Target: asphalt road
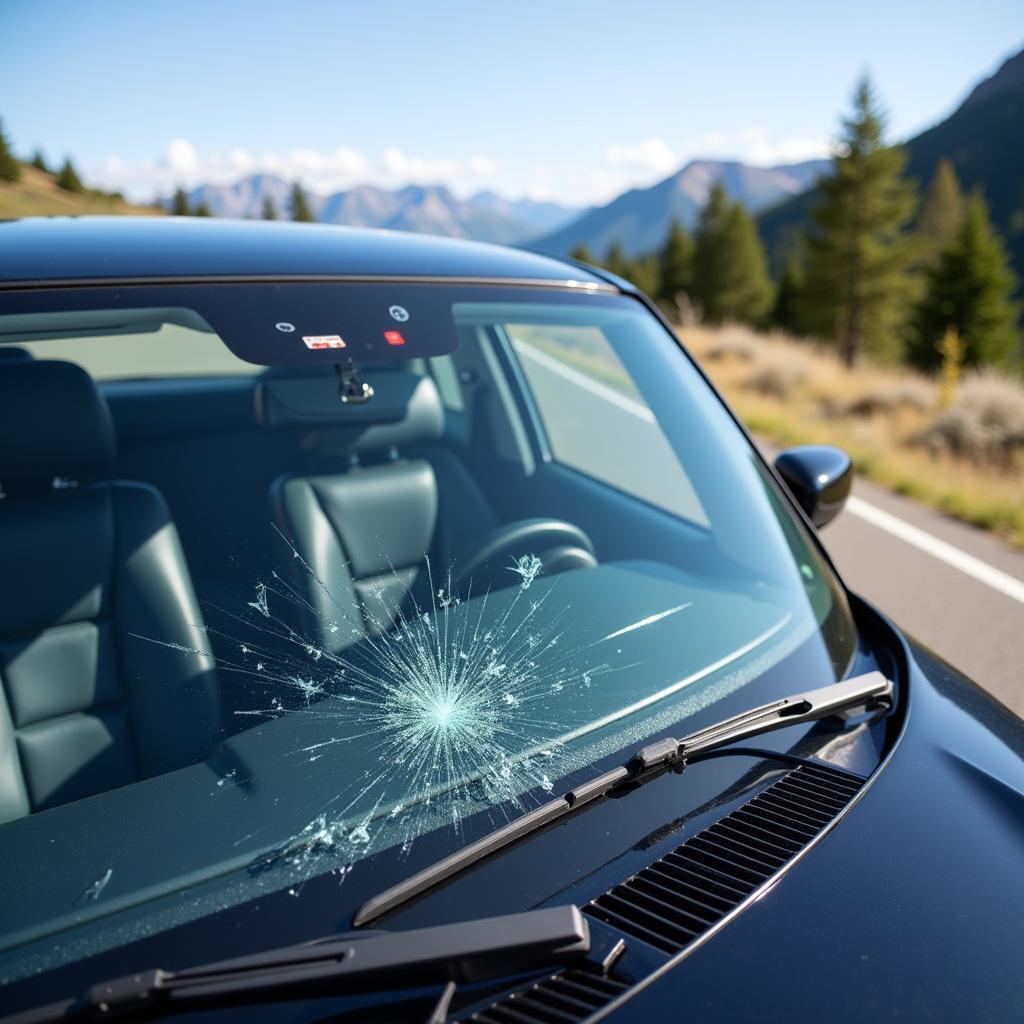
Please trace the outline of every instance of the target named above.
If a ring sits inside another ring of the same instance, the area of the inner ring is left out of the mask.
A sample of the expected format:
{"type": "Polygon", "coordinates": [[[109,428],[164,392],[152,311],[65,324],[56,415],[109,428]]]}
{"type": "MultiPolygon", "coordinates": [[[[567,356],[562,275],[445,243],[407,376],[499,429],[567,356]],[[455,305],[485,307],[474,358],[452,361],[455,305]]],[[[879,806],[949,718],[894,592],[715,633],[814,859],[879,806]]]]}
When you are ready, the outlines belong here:
{"type": "MultiPolygon", "coordinates": [[[[988,535],[858,479],[846,510],[821,535],[846,585],[879,607],[902,628],[957,667],[1024,718],[1024,554],[988,535]]],[[[600,402],[599,410],[580,410],[588,423],[600,421],[610,433],[630,438],[631,451],[641,450],[637,441],[648,436],[650,459],[631,461],[660,491],[671,478],[666,458],[667,445],[648,409],[529,346],[517,345],[533,387],[558,392],[564,403],[567,387],[574,389],[578,404],[600,402]],[[651,459],[662,469],[652,474],[651,459]]],[[[675,499],[658,501],[659,493],[648,497],[683,514],[692,513],[692,491],[681,496],[677,490],[675,499]]],[[[577,434],[581,469],[603,448],[577,434]]],[[[563,445],[573,443],[572,432],[565,431],[563,445]]]]}
{"type": "Polygon", "coordinates": [[[858,479],[854,487],[854,498],[842,515],[821,533],[824,541],[847,585],[879,607],[908,632],[956,666],[1024,718],[1024,554],[988,535],[858,479]],[[926,550],[893,531],[900,527],[874,512],[881,511],[923,533],[925,537],[910,536],[931,549],[929,538],[941,542],[936,551],[926,550]],[[960,562],[953,551],[971,558],[966,567],[979,570],[977,576],[950,562],[960,562]],[[994,569],[999,575],[989,580],[984,568],[994,569]]]}

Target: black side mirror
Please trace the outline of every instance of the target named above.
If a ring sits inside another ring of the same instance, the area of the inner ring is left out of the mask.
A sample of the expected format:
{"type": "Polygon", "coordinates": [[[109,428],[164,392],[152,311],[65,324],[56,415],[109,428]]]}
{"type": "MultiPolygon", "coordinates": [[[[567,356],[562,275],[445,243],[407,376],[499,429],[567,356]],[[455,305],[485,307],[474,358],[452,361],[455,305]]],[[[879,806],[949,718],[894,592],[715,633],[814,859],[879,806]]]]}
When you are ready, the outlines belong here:
{"type": "Polygon", "coordinates": [[[797,501],[817,528],[823,527],[836,517],[843,507],[850,492],[853,476],[852,460],[847,453],[836,447],[820,445],[805,445],[791,448],[781,453],[775,460],[775,467],[797,501]]]}

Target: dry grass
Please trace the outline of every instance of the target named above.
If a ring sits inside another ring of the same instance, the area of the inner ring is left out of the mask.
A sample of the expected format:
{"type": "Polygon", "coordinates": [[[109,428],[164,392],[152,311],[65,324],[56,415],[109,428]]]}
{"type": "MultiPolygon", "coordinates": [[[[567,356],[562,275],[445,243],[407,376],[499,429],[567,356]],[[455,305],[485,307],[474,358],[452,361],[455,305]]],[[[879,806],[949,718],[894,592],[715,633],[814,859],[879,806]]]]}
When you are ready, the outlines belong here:
{"type": "Polygon", "coordinates": [[[988,372],[963,382],[949,411],[938,413],[938,388],[933,380],[913,373],[869,366],[847,371],[830,353],[781,336],[762,337],[732,326],[725,345],[719,331],[694,326],[680,331],[685,342],[750,429],[776,444],[829,443],[848,449],[861,473],[885,486],[1001,536],[1024,548],[1024,385],[988,372]]]}
{"type": "Polygon", "coordinates": [[[53,177],[29,166],[23,166],[21,180],[16,183],[0,183],[0,218],[36,216],[103,214],[130,215],[147,215],[164,214],[164,210],[133,205],[124,201],[87,193],[73,193],[57,188],[53,177]]]}
{"type": "Polygon", "coordinates": [[[940,414],[922,436],[922,441],[933,449],[944,450],[979,461],[993,462],[1012,470],[1024,448],[1024,387],[988,369],[969,376],[963,381],[950,408],[940,414]]]}

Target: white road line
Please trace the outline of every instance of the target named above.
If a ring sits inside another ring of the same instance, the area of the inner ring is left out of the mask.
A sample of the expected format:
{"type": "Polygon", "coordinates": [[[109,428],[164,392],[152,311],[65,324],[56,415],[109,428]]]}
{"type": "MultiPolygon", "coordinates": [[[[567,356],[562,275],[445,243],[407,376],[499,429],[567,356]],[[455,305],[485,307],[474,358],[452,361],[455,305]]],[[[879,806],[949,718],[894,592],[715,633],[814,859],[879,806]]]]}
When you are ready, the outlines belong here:
{"type": "MultiPolygon", "coordinates": [[[[1012,599],[1024,604],[1024,582],[1000,570],[886,511],[855,496],[850,496],[845,507],[850,513],[881,529],[1012,599]]],[[[656,423],[653,412],[647,407],[624,396],[524,342],[516,342],[517,351],[581,387],[586,389],[648,423],[656,423]]]]}
{"type": "Polygon", "coordinates": [[[1012,599],[1024,604],[1024,583],[890,513],[855,496],[850,496],[845,507],[851,513],[999,592],[1012,599]]]}
{"type": "Polygon", "coordinates": [[[567,365],[525,342],[515,340],[514,345],[518,352],[572,382],[648,423],[655,424],[656,420],[652,411],[645,405],[629,398],[567,365]]]}

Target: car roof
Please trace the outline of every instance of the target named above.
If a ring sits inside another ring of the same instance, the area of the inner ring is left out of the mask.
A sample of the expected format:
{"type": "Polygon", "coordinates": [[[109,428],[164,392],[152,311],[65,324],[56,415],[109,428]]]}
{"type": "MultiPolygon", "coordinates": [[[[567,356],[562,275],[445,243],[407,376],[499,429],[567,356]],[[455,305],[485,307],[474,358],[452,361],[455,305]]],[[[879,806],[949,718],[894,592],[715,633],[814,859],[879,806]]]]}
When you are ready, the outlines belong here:
{"type": "Polygon", "coordinates": [[[59,282],[263,278],[411,278],[515,281],[613,288],[606,279],[577,265],[553,257],[497,245],[408,233],[298,223],[173,217],[41,217],[0,221],[0,288],[20,284],[54,284],[59,282]]]}

